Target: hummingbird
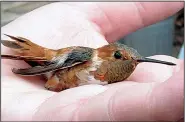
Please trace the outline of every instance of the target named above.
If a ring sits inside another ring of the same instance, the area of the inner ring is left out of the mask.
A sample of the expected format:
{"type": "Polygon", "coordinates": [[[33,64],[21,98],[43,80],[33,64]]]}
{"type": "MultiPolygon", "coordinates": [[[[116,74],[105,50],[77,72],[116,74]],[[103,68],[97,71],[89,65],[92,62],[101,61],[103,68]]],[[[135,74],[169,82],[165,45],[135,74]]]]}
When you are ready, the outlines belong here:
{"type": "Polygon", "coordinates": [[[18,75],[28,76],[32,76],[41,75],[46,79],[45,88],[52,91],[59,92],[63,90],[83,85],[90,84],[94,84],[92,83],[104,85],[118,82],[126,80],[134,71],[138,64],[144,62],[158,63],[168,65],[176,65],[175,63],[169,62],[153,59],[147,58],[142,56],[134,49],[126,45],[119,43],[111,43],[98,48],[94,48],[79,46],[73,46],[55,50],[53,49],[46,48],[36,44],[29,40],[25,38],[21,37],[17,37],[6,34],[4,34],[10,38],[9,40],[1,40],[1,43],[5,46],[10,48],[18,53],[20,55],[7,55],[5,54],[1,55],[1,59],[23,60],[31,66],[27,68],[13,68],[12,72],[18,75]]]}

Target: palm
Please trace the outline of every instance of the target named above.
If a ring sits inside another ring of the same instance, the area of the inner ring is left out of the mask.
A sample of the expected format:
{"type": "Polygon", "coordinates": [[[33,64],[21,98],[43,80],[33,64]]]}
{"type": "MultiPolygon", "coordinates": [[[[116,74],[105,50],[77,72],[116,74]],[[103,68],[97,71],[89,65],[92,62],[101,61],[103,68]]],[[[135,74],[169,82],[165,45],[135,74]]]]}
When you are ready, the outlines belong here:
{"type": "MultiPolygon", "coordinates": [[[[87,106],[91,107],[91,103],[99,101],[102,107],[107,107],[107,102],[111,97],[121,93],[121,95],[117,102],[118,107],[123,107],[125,106],[119,103],[127,98],[131,98],[127,102],[131,104],[136,103],[134,96],[130,97],[135,94],[136,97],[142,96],[147,96],[148,92],[154,88],[152,87],[158,84],[158,83],[166,81],[173,73],[176,67],[171,67],[164,65],[147,63],[143,63],[139,65],[133,74],[129,77],[129,81],[122,82],[105,86],[95,85],[88,85],[66,90],[59,93],[48,91],[44,88],[44,81],[39,77],[24,77],[13,74],[10,70],[14,67],[21,67],[28,66],[27,64],[21,61],[15,61],[3,60],[2,63],[2,112],[2,120],[29,120],[33,119],[35,120],[42,119],[48,120],[52,119],[56,120],[61,120],[61,114],[62,116],[62,120],[67,120],[76,119],[75,112],[80,107],[84,105],[82,104],[87,104],[87,106]],[[101,99],[105,101],[105,103],[101,103],[101,99]],[[121,96],[126,96],[123,99],[121,96]],[[142,82],[148,82],[146,83],[140,83],[142,82]],[[100,97],[105,96],[102,98],[100,97]]],[[[94,47],[98,47],[108,43],[103,36],[98,31],[92,23],[88,21],[79,12],[77,17],[73,21],[74,12],[68,13],[61,11],[60,16],[55,12],[51,12],[55,14],[49,14],[50,11],[45,8],[44,12],[49,13],[44,15],[41,10],[37,12],[37,23],[29,14],[11,23],[12,26],[8,25],[2,28],[2,33],[21,36],[25,37],[42,46],[55,49],[74,45],[78,45],[94,47]],[[24,21],[26,17],[31,18],[24,21]],[[67,19],[65,14],[68,14],[67,19]]],[[[174,58],[165,56],[159,56],[156,58],[174,62],[178,64],[178,60],[174,58]]],[[[5,54],[10,53],[10,50],[2,46],[2,53],[5,54]]],[[[79,117],[86,114],[87,119],[89,115],[86,108],[83,113],[79,113],[79,117]]],[[[115,119],[121,119],[120,116],[114,116],[115,119]]],[[[111,116],[107,114],[107,118],[111,118],[111,116]]],[[[59,11],[59,8],[53,10],[59,11]]],[[[93,107],[96,108],[96,105],[93,107]]]]}

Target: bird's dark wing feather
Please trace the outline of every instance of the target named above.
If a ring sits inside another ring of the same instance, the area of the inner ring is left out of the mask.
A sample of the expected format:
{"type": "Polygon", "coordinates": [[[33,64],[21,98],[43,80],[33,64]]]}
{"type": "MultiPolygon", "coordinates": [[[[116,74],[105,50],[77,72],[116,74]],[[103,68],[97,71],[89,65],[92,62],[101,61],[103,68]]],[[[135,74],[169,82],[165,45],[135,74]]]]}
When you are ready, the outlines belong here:
{"type": "Polygon", "coordinates": [[[82,47],[76,47],[71,51],[67,53],[60,55],[59,55],[55,58],[48,64],[43,66],[37,66],[29,68],[21,69],[15,69],[15,67],[12,71],[16,74],[25,75],[38,75],[53,71],[59,70],[75,66],[76,65],[81,64],[85,62],[90,60],[92,56],[93,49],[92,48],[82,47]]]}

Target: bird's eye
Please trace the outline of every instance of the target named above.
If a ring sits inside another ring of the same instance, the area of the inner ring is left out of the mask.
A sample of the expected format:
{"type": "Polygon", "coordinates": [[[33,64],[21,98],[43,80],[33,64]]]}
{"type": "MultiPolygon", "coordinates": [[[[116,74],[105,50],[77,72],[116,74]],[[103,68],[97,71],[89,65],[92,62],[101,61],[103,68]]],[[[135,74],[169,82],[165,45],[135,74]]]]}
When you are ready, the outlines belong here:
{"type": "Polygon", "coordinates": [[[121,52],[119,51],[115,51],[114,56],[116,59],[120,59],[122,56],[121,52]]]}

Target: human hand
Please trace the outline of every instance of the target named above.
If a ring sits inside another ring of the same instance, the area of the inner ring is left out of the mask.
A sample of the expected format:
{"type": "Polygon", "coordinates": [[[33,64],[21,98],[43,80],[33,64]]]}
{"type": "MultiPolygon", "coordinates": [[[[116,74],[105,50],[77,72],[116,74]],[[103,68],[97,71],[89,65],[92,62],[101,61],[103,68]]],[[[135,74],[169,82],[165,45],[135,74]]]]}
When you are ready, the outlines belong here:
{"type": "MultiPolygon", "coordinates": [[[[154,56],[153,58],[169,61],[176,63],[178,65],[173,67],[160,64],[146,63],[139,64],[133,74],[130,76],[128,81],[121,82],[105,86],[97,85],[88,85],[70,89],[57,93],[44,89],[44,82],[38,77],[23,77],[15,75],[11,72],[11,68],[16,67],[26,67],[28,65],[22,61],[18,61],[2,60],[2,85],[2,120],[25,120],[29,121],[34,120],[103,120],[118,120],[122,121],[135,120],[141,120],[145,121],[154,120],[179,120],[183,115],[183,109],[184,69],[183,71],[184,62],[169,56],[154,56]]],[[[168,2],[160,3],[155,2],[143,3],[135,3],[131,2],[117,3],[89,3],[65,3],[61,2],[48,5],[35,10],[19,18],[2,28],[2,33],[25,37],[42,46],[55,49],[74,45],[78,45],[94,47],[98,47],[104,45],[138,29],[164,19],[173,14],[183,7],[183,3],[166,3],[168,2]]],[[[2,46],[2,54],[12,53],[7,47],[2,46]]],[[[6,38],[3,34],[1,38],[6,38]]]]}

